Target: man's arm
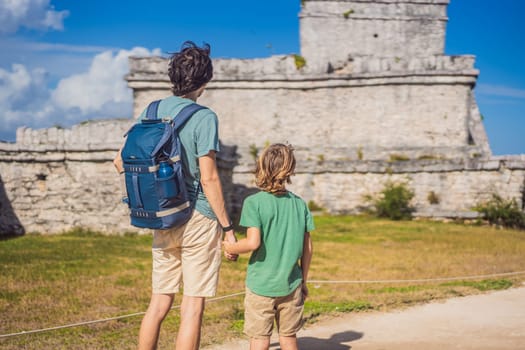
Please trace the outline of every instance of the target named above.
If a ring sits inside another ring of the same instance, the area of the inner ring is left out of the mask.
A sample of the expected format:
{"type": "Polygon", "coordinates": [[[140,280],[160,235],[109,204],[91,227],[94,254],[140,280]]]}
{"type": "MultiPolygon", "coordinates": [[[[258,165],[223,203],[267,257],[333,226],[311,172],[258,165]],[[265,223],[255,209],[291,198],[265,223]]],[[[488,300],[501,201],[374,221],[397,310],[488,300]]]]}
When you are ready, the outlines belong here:
{"type": "Polygon", "coordinates": [[[122,150],[122,147],[118,152],[113,161],[113,163],[118,173],[120,173],[124,172],[123,162],[121,154],[122,150]]]}
{"type": "Polygon", "coordinates": [[[223,242],[223,244],[225,251],[231,254],[239,254],[251,252],[259,248],[261,242],[260,235],[260,230],[255,227],[249,227],[247,230],[247,238],[241,240],[235,243],[223,242]]]}
{"type": "MultiPolygon", "coordinates": [[[[200,181],[204,192],[210,205],[218,220],[219,224],[223,227],[230,226],[231,221],[226,209],[225,202],[219,175],[216,163],[216,155],[215,151],[211,151],[206,155],[198,158],[201,177],[200,181]]],[[[225,232],[225,239],[231,242],[235,242],[236,241],[233,229],[225,232]]]]}

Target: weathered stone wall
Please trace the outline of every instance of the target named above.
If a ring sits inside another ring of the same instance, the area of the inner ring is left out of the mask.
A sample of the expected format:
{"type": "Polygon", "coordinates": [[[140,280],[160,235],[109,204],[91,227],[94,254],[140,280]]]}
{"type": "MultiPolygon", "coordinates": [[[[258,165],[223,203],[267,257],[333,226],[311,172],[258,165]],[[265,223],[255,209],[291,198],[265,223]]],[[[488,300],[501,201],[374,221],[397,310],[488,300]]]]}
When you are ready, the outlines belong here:
{"type": "MultiPolygon", "coordinates": [[[[472,206],[497,194],[523,202],[525,160],[521,157],[496,159],[492,156],[473,91],[479,71],[474,69],[474,56],[443,56],[447,0],[356,0],[320,1],[306,0],[301,13],[301,42],[305,65],[300,67],[300,57],[291,55],[249,60],[231,59],[214,60],[214,78],[199,101],[215,110],[219,116],[221,138],[227,143],[237,146],[238,160],[233,172],[233,183],[253,189],[253,169],[256,153],[268,143],[287,142],[295,146],[299,167],[292,190],[332,212],[356,212],[365,204],[363,196],[379,193],[388,181],[404,181],[417,193],[414,202],[419,216],[457,217],[472,216],[472,206]],[[428,203],[429,192],[440,198],[438,203],[428,203]]],[[[168,96],[170,84],[167,78],[167,61],[159,57],[130,60],[131,72],[127,78],[135,98],[135,115],[139,114],[152,99],[168,96]]]]}
{"type": "Polygon", "coordinates": [[[397,86],[366,86],[351,88],[321,88],[313,90],[267,89],[249,89],[232,91],[233,89],[210,89],[202,99],[204,103],[214,107],[220,118],[220,130],[222,139],[227,143],[252,144],[260,147],[270,142],[288,142],[299,147],[308,147],[312,157],[322,156],[326,158],[355,159],[356,154],[347,151],[361,147],[364,159],[388,158],[390,154],[403,153],[410,157],[422,156],[425,152],[436,157],[454,156],[467,145],[468,131],[465,126],[469,117],[469,110],[465,102],[471,93],[469,86],[461,85],[454,86],[409,84],[397,86]],[[420,101],[416,105],[409,101],[420,101]],[[235,92],[235,99],[230,98],[235,92]]]}
{"type": "MultiPolygon", "coordinates": [[[[26,232],[57,233],[79,226],[111,233],[120,233],[139,230],[130,226],[127,209],[120,201],[122,188],[111,161],[117,149],[104,149],[98,144],[99,150],[82,149],[79,143],[74,150],[46,148],[42,145],[22,145],[0,144],[0,193],[1,197],[0,234],[26,232]]],[[[446,217],[473,217],[472,207],[496,193],[507,199],[514,198],[523,206],[525,178],[525,156],[483,160],[476,159],[468,161],[418,160],[393,162],[377,161],[342,161],[299,158],[297,172],[290,189],[332,213],[358,213],[367,203],[364,196],[378,194],[388,181],[405,182],[416,194],[414,201],[417,216],[446,217]],[[431,204],[428,199],[430,191],[438,197],[439,203],[431,204]]],[[[253,183],[253,160],[237,167],[235,173],[231,173],[232,157],[225,154],[220,162],[225,192],[232,212],[238,212],[243,196],[255,189],[253,183]]],[[[130,122],[114,123],[114,128],[123,130],[130,122]]]]}
{"type": "MultiPolygon", "coordinates": [[[[436,217],[473,217],[472,207],[496,194],[508,199],[515,198],[523,208],[525,192],[525,156],[493,157],[473,93],[478,73],[474,66],[474,56],[443,56],[447,0],[304,0],[301,15],[301,56],[275,56],[263,59],[214,59],[214,78],[199,101],[216,111],[220,120],[220,136],[224,146],[219,155],[219,166],[229,210],[238,213],[244,197],[254,190],[253,173],[255,156],[266,143],[289,142],[296,150],[298,168],[290,190],[332,213],[354,213],[367,205],[365,195],[377,195],[389,181],[406,183],[415,193],[416,215],[436,217]],[[429,193],[438,201],[429,201],[429,193]]],[[[122,188],[111,161],[124,140],[122,136],[132,123],[132,119],[83,123],[70,129],[51,128],[43,130],[19,129],[15,144],[0,143],[0,233],[44,232],[53,233],[80,226],[108,232],[122,232],[135,229],[130,226],[126,207],[120,203],[122,188]]],[[[134,114],[135,118],[153,100],[170,95],[166,58],[131,58],[128,83],[134,92],[134,114]]]]}
{"type": "Polygon", "coordinates": [[[114,121],[106,121],[75,126],[71,129],[61,129],[55,128],[40,130],[22,128],[17,131],[17,143],[13,144],[0,143],[0,172],[9,202],[13,209],[14,213],[26,232],[56,233],[77,226],[87,227],[103,231],[117,232],[129,229],[123,219],[127,209],[119,203],[120,191],[118,176],[111,161],[122,142],[122,136],[132,122],[129,120],[120,122],[114,121]]]}
{"type": "MultiPolygon", "coordinates": [[[[260,147],[269,142],[288,142],[310,154],[307,156],[340,159],[354,159],[359,150],[363,159],[390,159],[393,155],[416,159],[422,157],[447,158],[489,156],[490,150],[472,92],[478,72],[473,66],[473,56],[433,56],[425,58],[367,58],[357,59],[331,74],[318,74],[296,67],[292,56],[279,56],[268,59],[250,60],[216,60],[214,78],[199,101],[216,111],[220,119],[220,134],[225,143],[238,145],[242,164],[249,156],[250,147],[260,147]]],[[[131,72],[128,77],[129,85],[134,89],[135,109],[134,114],[138,115],[152,99],[165,97],[170,94],[166,71],[167,61],[162,59],[137,59],[130,60],[131,72]]]]}
{"type": "MultiPolygon", "coordinates": [[[[141,231],[129,225],[128,209],[121,201],[123,190],[122,183],[112,163],[113,158],[123,142],[123,136],[135,120],[114,120],[110,121],[87,122],[69,129],[59,129],[55,128],[38,130],[23,128],[18,130],[16,144],[0,143],[0,203],[2,211],[0,218],[0,234],[18,234],[26,232],[56,233],[76,227],[83,227],[110,233],[122,233],[128,231],[141,231]]],[[[233,193],[231,177],[231,160],[227,159],[228,147],[219,160],[219,168],[227,193],[233,193]]]]}
{"type": "MultiPolygon", "coordinates": [[[[412,203],[416,210],[415,215],[419,217],[456,218],[466,218],[478,216],[473,210],[474,206],[492,198],[492,194],[497,194],[506,199],[515,199],[520,207],[524,208],[525,182],[525,156],[507,156],[505,157],[496,157],[490,160],[419,160],[394,162],[374,161],[352,161],[348,162],[326,161],[306,161],[298,163],[297,174],[292,179],[291,190],[301,195],[307,202],[312,201],[317,205],[332,213],[357,213],[370,204],[366,199],[367,195],[376,197],[388,182],[403,183],[416,193],[412,203]],[[432,194],[437,198],[438,203],[431,203],[428,196],[432,194]]],[[[254,184],[253,177],[248,167],[243,171],[237,171],[232,180],[236,183],[254,184]]]]}
{"type": "Polygon", "coordinates": [[[38,161],[41,154],[29,149],[21,151],[26,154],[23,160],[6,163],[0,163],[0,170],[10,202],[20,222],[27,232],[56,233],[76,226],[80,226],[108,232],[117,232],[129,229],[125,219],[126,208],[119,203],[119,197],[120,189],[117,175],[111,161],[111,157],[116,152],[91,152],[88,156],[76,154],[47,153],[57,158],[64,158],[56,161],[38,161]]]}
{"type": "Polygon", "coordinates": [[[447,19],[446,10],[449,0],[383,0],[379,1],[345,0],[304,0],[300,16],[300,23],[301,53],[310,66],[321,72],[326,71],[329,66],[336,67],[343,65],[352,57],[360,56],[399,57],[430,56],[443,53],[447,19]]]}

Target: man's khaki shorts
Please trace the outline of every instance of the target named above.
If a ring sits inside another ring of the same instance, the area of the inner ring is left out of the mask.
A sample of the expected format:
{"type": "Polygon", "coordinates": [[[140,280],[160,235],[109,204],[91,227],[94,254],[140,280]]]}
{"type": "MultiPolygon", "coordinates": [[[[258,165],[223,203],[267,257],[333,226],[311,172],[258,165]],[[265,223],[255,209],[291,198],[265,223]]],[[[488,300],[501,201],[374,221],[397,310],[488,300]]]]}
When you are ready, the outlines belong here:
{"type": "Polygon", "coordinates": [[[184,296],[212,297],[216,294],[221,258],[221,245],[222,229],[216,220],[208,218],[195,210],[187,224],[171,229],[154,231],[152,253],[153,257],[152,288],[153,294],[172,294],[178,292],[182,281],[184,296]]]}
{"type": "Polygon", "coordinates": [[[245,303],[244,301],[245,311],[244,333],[251,338],[265,338],[271,336],[273,330],[274,320],[277,326],[277,329],[280,336],[294,336],[301,328],[303,324],[303,319],[304,299],[300,285],[296,290],[287,296],[279,297],[268,297],[257,295],[246,288],[245,303]]]}

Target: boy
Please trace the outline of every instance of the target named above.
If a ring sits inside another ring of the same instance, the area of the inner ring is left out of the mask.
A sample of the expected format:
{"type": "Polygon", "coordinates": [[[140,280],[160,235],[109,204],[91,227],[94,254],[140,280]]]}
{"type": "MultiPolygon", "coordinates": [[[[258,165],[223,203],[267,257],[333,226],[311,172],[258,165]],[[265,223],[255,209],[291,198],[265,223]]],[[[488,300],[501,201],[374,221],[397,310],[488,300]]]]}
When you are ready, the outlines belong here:
{"type": "Polygon", "coordinates": [[[264,150],[257,162],[256,173],[256,184],[263,191],[245,198],[241,215],[240,225],[247,228],[247,237],[235,243],[224,241],[223,245],[226,252],[232,254],[252,252],[247,271],[245,305],[245,322],[244,331],[250,338],[250,350],[268,350],[275,319],[278,328],[281,350],[297,350],[297,341],[296,334],[302,326],[302,319],[304,300],[308,294],[306,283],[312,255],[312,243],[309,232],[314,229],[313,219],[307,206],[301,198],[286,190],[286,183],[291,183],[290,178],[294,173],[296,163],[292,147],[284,144],[273,144],[264,150]]]}

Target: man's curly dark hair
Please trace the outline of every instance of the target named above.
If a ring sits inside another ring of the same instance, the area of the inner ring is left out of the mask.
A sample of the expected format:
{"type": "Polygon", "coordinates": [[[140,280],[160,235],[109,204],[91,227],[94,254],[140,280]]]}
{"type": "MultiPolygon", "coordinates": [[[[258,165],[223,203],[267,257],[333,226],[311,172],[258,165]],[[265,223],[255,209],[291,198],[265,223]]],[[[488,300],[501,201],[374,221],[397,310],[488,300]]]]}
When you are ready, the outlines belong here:
{"type": "Polygon", "coordinates": [[[206,44],[201,48],[191,41],[185,41],[182,46],[180,52],[173,53],[170,59],[168,69],[168,73],[172,86],[172,91],[175,96],[182,96],[198,89],[210,81],[213,76],[213,68],[210,56],[210,45],[206,44]]]}

